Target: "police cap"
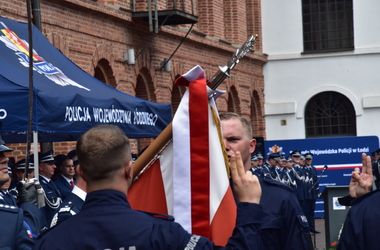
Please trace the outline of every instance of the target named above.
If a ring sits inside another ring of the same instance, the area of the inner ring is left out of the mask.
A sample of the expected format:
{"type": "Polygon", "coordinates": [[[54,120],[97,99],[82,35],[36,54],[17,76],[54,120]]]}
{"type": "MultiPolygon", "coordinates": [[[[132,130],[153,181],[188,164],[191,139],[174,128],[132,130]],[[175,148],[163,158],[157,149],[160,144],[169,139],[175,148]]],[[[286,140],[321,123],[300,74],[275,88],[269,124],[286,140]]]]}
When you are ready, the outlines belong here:
{"type": "Polygon", "coordinates": [[[295,150],[289,154],[293,157],[300,157],[301,155],[301,154],[300,150],[295,150]]]}
{"type": "Polygon", "coordinates": [[[268,155],[268,159],[273,159],[278,162],[280,161],[280,157],[281,157],[279,153],[271,153],[268,155]]]}
{"type": "Polygon", "coordinates": [[[51,150],[49,151],[48,151],[44,153],[39,153],[39,163],[51,163],[51,162],[55,163],[57,161],[54,158],[53,151],[51,150]]]}
{"type": "Polygon", "coordinates": [[[262,160],[264,158],[262,154],[261,154],[259,151],[256,155],[258,159],[258,160],[262,160]]]}
{"type": "MultiPolygon", "coordinates": [[[[17,162],[16,162],[15,166],[17,170],[21,170],[21,171],[25,170],[26,163],[26,159],[25,158],[21,160],[17,162]]],[[[30,171],[34,171],[34,164],[30,159],[29,163],[29,167],[28,170],[30,171]]]]}
{"type": "Polygon", "coordinates": [[[309,152],[305,154],[305,159],[313,159],[313,154],[309,152]]]}
{"type": "Polygon", "coordinates": [[[257,161],[258,159],[257,155],[255,154],[251,154],[251,161],[257,161]]]}

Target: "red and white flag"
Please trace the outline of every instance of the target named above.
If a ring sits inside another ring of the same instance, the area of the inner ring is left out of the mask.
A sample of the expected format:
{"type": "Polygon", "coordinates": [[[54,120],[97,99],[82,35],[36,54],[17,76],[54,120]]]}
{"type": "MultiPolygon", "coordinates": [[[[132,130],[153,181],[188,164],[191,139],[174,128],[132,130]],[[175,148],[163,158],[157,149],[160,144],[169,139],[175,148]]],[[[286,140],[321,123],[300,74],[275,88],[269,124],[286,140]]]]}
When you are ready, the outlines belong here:
{"type": "Polygon", "coordinates": [[[207,237],[218,245],[225,245],[233,230],[236,218],[236,206],[229,182],[227,171],[228,167],[223,148],[219,121],[214,98],[208,98],[214,92],[206,86],[206,79],[203,69],[197,66],[176,80],[176,85],[189,86],[183,97],[173,120],[173,141],[153,164],[131,187],[128,194],[128,199],[131,204],[132,208],[149,212],[168,214],[174,216],[176,221],[182,225],[188,232],[207,237]]]}

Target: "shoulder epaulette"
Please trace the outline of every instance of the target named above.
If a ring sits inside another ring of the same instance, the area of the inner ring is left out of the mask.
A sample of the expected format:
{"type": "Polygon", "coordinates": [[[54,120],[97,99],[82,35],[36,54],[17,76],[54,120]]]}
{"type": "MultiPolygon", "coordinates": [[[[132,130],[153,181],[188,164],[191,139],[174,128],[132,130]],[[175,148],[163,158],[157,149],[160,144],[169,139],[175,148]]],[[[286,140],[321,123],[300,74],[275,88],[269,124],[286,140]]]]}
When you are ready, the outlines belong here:
{"type": "Polygon", "coordinates": [[[17,213],[19,212],[19,207],[11,205],[5,204],[0,204],[0,209],[1,211],[5,211],[17,213]]]}
{"type": "Polygon", "coordinates": [[[156,218],[159,218],[170,221],[174,221],[175,220],[173,216],[168,215],[164,214],[160,214],[156,213],[147,212],[139,210],[137,211],[139,211],[149,215],[156,218]]]}

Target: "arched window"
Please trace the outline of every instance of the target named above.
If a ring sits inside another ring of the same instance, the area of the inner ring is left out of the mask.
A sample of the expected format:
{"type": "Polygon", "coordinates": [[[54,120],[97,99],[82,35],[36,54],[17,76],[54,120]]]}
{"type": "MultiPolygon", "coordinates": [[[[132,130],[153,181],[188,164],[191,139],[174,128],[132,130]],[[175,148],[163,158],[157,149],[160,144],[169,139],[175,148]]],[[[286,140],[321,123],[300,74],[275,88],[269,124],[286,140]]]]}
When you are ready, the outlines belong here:
{"type": "Polygon", "coordinates": [[[234,112],[240,114],[240,103],[237,91],[235,87],[233,86],[232,86],[228,94],[228,99],[227,108],[228,112],[234,112]]]}
{"type": "Polygon", "coordinates": [[[140,72],[137,79],[136,90],[136,97],[147,100],[151,101],[156,102],[156,99],[155,90],[153,85],[153,81],[147,69],[143,68],[140,72]]]}
{"type": "Polygon", "coordinates": [[[94,77],[110,86],[114,88],[116,88],[116,80],[113,74],[113,71],[109,63],[106,59],[100,59],[98,63],[96,68],[95,69],[94,77]]]}
{"type": "Polygon", "coordinates": [[[306,105],[305,114],[305,129],[307,138],[318,137],[326,137],[349,136],[356,136],[356,117],[354,108],[350,100],[343,95],[336,92],[323,92],[312,97],[306,105]]]}

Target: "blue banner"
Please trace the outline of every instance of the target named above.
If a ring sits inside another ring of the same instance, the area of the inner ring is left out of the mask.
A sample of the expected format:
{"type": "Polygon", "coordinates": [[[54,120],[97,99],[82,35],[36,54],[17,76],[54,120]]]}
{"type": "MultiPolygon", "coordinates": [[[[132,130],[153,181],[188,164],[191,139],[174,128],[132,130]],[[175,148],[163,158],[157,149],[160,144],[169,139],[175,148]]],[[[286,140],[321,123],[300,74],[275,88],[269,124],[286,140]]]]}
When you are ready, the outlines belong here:
{"type": "MultiPolygon", "coordinates": [[[[324,138],[290,140],[276,140],[264,141],[265,155],[270,151],[272,147],[276,147],[287,156],[294,150],[300,150],[302,154],[309,152],[313,153],[313,160],[312,164],[316,167],[319,180],[320,192],[321,194],[326,186],[348,186],[351,178],[351,173],[355,167],[362,167],[361,154],[365,153],[368,155],[379,148],[379,138],[376,136],[359,136],[355,137],[346,137],[324,138]],[[321,176],[322,170],[325,165],[328,167],[321,176]]],[[[322,199],[318,199],[316,203],[315,217],[318,218],[324,217],[324,203],[322,199]]]]}
{"type": "MultiPolygon", "coordinates": [[[[156,137],[172,121],[172,112],[171,105],[156,103],[134,97],[119,91],[98,80],[81,69],[67,58],[49,42],[37,28],[33,26],[33,56],[34,84],[33,93],[34,97],[32,131],[38,131],[38,138],[39,142],[50,141],[70,141],[77,140],[79,136],[94,126],[101,124],[113,124],[118,126],[131,138],[139,138],[156,137]]],[[[26,135],[28,115],[29,67],[29,49],[27,24],[0,17],[0,120],[4,123],[1,131],[4,142],[26,142],[26,135]]]]}

